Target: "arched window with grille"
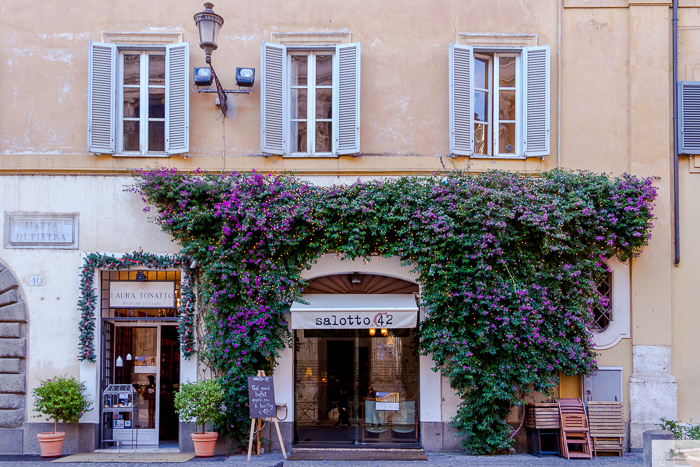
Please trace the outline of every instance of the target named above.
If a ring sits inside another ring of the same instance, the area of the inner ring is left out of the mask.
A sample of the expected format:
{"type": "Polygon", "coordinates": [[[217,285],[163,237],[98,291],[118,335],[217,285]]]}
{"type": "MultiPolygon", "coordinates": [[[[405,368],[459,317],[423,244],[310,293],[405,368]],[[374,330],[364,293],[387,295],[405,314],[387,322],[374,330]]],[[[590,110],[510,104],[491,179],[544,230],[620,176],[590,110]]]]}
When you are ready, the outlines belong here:
{"type": "Polygon", "coordinates": [[[593,319],[590,327],[593,332],[599,333],[605,331],[609,326],[612,320],[613,303],[612,288],[613,275],[611,271],[608,271],[603,277],[598,284],[598,291],[601,296],[601,300],[593,306],[593,319]]]}

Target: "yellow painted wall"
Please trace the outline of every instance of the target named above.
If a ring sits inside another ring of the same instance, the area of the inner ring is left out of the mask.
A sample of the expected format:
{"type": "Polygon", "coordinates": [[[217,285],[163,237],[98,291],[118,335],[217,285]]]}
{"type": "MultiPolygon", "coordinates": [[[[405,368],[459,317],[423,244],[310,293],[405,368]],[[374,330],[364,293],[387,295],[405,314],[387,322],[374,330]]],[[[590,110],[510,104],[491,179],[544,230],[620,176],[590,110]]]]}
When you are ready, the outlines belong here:
{"type": "MultiPolygon", "coordinates": [[[[212,60],[225,87],[233,88],[235,66],[255,66],[258,74],[251,95],[232,97],[235,108],[223,125],[212,95],[190,94],[190,155],[158,159],[93,155],[87,152],[87,89],[88,41],[101,41],[104,31],[178,33],[190,44],[190,66],[204,66],[204,53],[199,48],[193,14],[202,9],[202,3],[155,0],[147,3],[131,0],[57,2],[32,0],[0,3],[0,57],[4,72],[0,92],[0,174],[123,174],[134,168],[157,165],[182,169],[282,171],[348,177],[442,171],[458,168],[476,171],[499,169],[534,173],[556,167],[655,177],[658,193],[652,242],[631,265],[632,335],[598,357],[601,366],[622,366],[625,394],[631,373],[632,345],[673,345],[673,373],[678,382],[679,419],[700,419],[698,339],[700,324],[698,281],[700,277],[700,219],[694,207],[700,196],[700,161],[681,157],[681,266],[673,268],[672,198],[671,15],[668,1],[588,0],[494,0],[471,2],[455,0],[316,2],[287,1],[253,2],[218,0],[213,8],[226,19],[212,60]],[[551,46],[551,156],[521,160],[490,160],[448,157],[448,46],[462,33],[536,34],[538,44],[551,46]],[[361,155],[322,159],[267,157],[260,155],[260,41],[275,41],[274,33],[346,31],[362,46],[361,155]]],[[[700,79],[700,0],[682,0],[679,25],[679,79],[700,79]]]]}

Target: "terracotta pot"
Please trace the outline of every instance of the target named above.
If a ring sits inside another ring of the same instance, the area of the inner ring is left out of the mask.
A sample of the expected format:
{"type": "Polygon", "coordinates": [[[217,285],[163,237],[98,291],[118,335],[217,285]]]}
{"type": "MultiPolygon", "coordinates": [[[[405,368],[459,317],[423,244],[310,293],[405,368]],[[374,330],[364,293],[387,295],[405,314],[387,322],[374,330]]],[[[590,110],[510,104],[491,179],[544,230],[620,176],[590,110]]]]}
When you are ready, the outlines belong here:
{"type": "Polygon", "coordinates": [[[65,437],[65,432],[57,432],[55,433],[50,432],[46,433],[38,433],[37,435],[40,445],[42,457],[56,457],[61,455],[63,442],[65,437]]]}
{"type": "Polygon", "coordinates": [[[686,460],[691,467],[700,467],[700,457],[692,456],[688,455],[687,457],[686,455],[686,460]]]}
{"type": "Polygon", "coordinates": [[[195,454],[198,457],[210,457],[214,455],[215,444],[218,437],[218,432],[206,432],[204,433],[192,433],[191,436],[194,444],[195,454]]]}

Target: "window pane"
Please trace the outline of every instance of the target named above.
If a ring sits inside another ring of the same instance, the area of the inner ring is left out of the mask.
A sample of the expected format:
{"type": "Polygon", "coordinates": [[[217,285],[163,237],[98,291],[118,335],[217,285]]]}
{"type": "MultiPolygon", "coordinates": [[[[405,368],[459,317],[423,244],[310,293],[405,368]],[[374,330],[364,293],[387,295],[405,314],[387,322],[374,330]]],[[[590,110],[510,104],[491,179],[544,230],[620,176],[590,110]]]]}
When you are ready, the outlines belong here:
{"type": "Polygon", "coordinates": [[[123,142],[123,151],[140,151],[139,142],[139,121],[124,121],[123,142]]]}
{"type": "Polygon", "coordinates": [[[488,88],[488,61],[484,59],[475,58],[475,87],[484,89],[488,88]]]}
{"type": "Polygon", "coordinates": [[[332,89],[317,89],[316,96],[316,117],[321,119],[332,118],[332,89]]]}
{"type": "Polygon", "coordinates": [[[300,152],[307,153],[307,122],[291,122],[292,134],[292,143],[291,152],[300,152]]]}
{"type": "Polygon", "coordinates": [[[161,121],[148,121],[149,129],[149,139],[148,144],[149,146],[148,151],[158,151],[162,152],[165,150],[164,145],[164,134],[165,122],[161,121]]]}
{"type": "Polygon", "coordinates": [[[304,55],[291,55],[291,86],[306,86],[308,83],[307,77],[308,71],[308,56],[304,55]]]}
{"type": "Polygon", "coordinates": [[[165,55],[148,55],[149,59],[149,85],[165,85],[165,55]]]}
{"type": "Polygon", "coordinates": [[[124,54],[124,85],[136,85],[140,84],[140,55],[136,54],[124,54]]]}
{"type": "Polygon", "coordinates": [[[123,118],[140,118],[139,106],[140,108],[140,92],[139,88],[128,88],[124,87],[124,107],[123,118]]]}
{"type": "Polygon", "coordinates": [[[515,120],[515,91],[500,91],[499,108],[499,120],[515,120]]]}
{"type": "Polygon", "coordinates": [[[149,88],[149,118],[165,118],[165,88],[149,88]]]}
{"type": "Polygon", "coordinates": [[[474,117],[476,121],[486,122],[488,119],[488,93],[484,91],[475,91],[474,98],[474,109],[475,115],[474,117]]]}
{"type": "Polygon", "coordinates": [[[488,153],[488,125],[481,123],[477,123],[474,128],[475,142],[475,153],[487,155],[488,153]]]}
{"type": "Polygon", "coordinates": [[[293,119],[307,119],[307,89],[292,89],[291,92],[291,107],[290,105],[291,117],[293,119]]]}
{"type": "Polygon", "coordinates": [[[316,84],[321,86],[324,85],[332,86],[332,73],[333,69],[332,62],[332,55],[316,55],[316,84]]]}
{"type": "Polygon", "coordinates": [[[503,87],[515,87],[516,57],[500,57],[499,64],[500,62],[499,75],[499,85],[503,87]]]}
{"type": "Polygon", "coordinates": [[[515,123],[499,123],[499,153],[503,154],[515,152],[515,123]]]}
{"type": "Polygon", "coordinates": [[[316,122],[316,145],[315,152],[331,152],[332,150],[331,142],[332,134],[332,122],[316,122]]]}

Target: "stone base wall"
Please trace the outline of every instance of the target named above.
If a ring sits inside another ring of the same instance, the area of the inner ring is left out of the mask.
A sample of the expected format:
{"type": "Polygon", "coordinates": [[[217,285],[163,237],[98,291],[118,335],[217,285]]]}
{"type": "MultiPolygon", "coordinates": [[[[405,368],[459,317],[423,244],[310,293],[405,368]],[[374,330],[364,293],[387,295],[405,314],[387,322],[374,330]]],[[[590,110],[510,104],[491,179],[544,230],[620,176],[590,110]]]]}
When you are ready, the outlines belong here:
{"type": "Polygon", "coordinates": [[[677,391],[676,379],[671,373],[671,346],[662,346],[633,345],[633,371],[629,381],[630,419],[629,438],[630,448],[634,450],[643,448],[643,432],[648,430],[659,429],[662,418],[677,420],[678,414],[677,391]]]}
{"type": "MultiPolygon", "coordinates": [[[[59,423],[57,426],[57,431],[66,433],[62,450],[62,454],[72,454],[84,452],[92,452],[99,447],[98,439],[99,435],[99,425],[93,423],[65,424],[59,423]]],[[[15,452],[15,454],[24,454],[33,455],[40,454],[40,448],[36,433],[53,432],[53,423],[40,422],[42,423],[25,423],[22,430],[17,430],[23,433],[23,439],[17,447],[22,450],[19,452],[15,452]]],[[[3,436],[0,432],[0,447],[4,441],[3,436]]]]}

